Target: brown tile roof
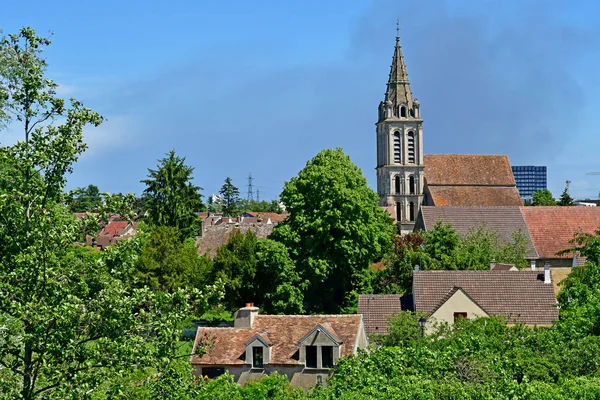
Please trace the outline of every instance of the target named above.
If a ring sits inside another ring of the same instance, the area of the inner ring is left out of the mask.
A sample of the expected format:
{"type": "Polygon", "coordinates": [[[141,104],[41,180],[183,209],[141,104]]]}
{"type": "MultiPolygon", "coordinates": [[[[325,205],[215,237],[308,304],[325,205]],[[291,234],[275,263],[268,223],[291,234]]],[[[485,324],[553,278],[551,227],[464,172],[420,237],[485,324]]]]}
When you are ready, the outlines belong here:
{"type": "Polygon", "coordinates": [[[491,269],[491,271],[514,271],[515,265],[511,264],[496,263],[491,269]]]}
{"type": "Polygon", "coordinates": [[[336,338],[343,343],[341,356],[347,356],[353,354],[357,336],[361,327],[362,315],[262,315],[255,316],[252,329],[226,328],[198,328],[194,345],[194,349],[202,342],[209,342],[205,355],[200,356],[194,354],[191,359],[192,365],[245,365],[245,348],[247,341],[256,335],[266,336],[272,345],[270,364],[277,364],[298,365],[299,341],[306,336],[319,325],[334,334],[336,338]]]}
{"type": "Polygon", "coordinates": [[[130,225],[128,221],[110,221],[102,230],[99,235],[101,236],[106,235],[114,236],[117,235],[126,228],[130,225]]]}
{"type": "Polygon", "coordinates": [[[464,185],[487,186],[514,186],[516,185],[507,155],[480,155],[458,154],[433,154],[424,156],[424,163],[425,167],[424,174],[428,185],[464,185]]]}
{"type": "Polygon", "coordinates": [[[438,207],[449,206],[523,206],[517,187],[472,186],[460,186],[462,185],[453,186],[449,185],[445,186],[429,186],[428,184],[427,189],[433,204],[438,207]]]}
{"type": "Polygon", "coordinates": [[[416,311],[431,313],[439,306],[440,302],[455,288],[460,288],[490,315],[500,315],[506,317],[509,322],[520,322],[532,325],[550,325],[554,321],[558,320],[558,313],[553,285],[544,283],[544,271],[528,271],[419,271],[413,273],[413,292],[416,311]]]}
{"type": "Polygon", "coordinates": [[[433,229],[438,220],[451,225],[459,234],[464,235],[468,234],[471,229],[484,225],[489,229],[497,232],[502,240],[506,243],[511,242],[513,233],[519,231],[524,234],[528,242],[528,251],[526,257],[531,258],[539,258],[520,207],[442,207],[422,206],[420,218],[424,229],[429,230],[433,229]]]}
{"type": "Polygon", "coordinates": [[[358,304],[358,313],[363,315],[363,320],[367,334],[388,334],[388,318],[402,311],[411,309],[411,296],[395,294],[387,295],[382,295],[367,294],[363,295],[359,295],[358,304]]]}
{"type": "Polygon", "coordinates": [[[273,224],[277,224],[281,222],[287,218],[289,214],[287,213],[282,213],[280,214],[272,212],[265,212],[261,213],[258,213],[257,218],[261,218],[263,223],[267,222],[269,218],[273,224]]]}
{"type": "Polygon", "coordinates": [[[221,224],[213,226],[205,226],[203,230],[202,235],[196,238],[196,247],[197,245],[199,255],[208,254],[212,257],[216,256],[217,249],[228,242],[229,238],[235,233],[238,232],[245,234],[249,231],[253,231],[257,236],[259,238],[266,238],[272,233],[274,225],[261,223],[262,224],[241,224],[237,225],[233,224],[221,224]]]}
{"type": "MultiPolygon", "coordinates": [[[[595,230],[600,229],[600,207],[566,206],[532,206],[528,207],[522,207],[521,210],[536,248],[541,258],[559,258],[555,253],[573,246],[569,242],[577,231],[593,234],[595,230]]],[[[561,258],[569,258],[574,257],[571,255],[565,255],[561,258]]]]}

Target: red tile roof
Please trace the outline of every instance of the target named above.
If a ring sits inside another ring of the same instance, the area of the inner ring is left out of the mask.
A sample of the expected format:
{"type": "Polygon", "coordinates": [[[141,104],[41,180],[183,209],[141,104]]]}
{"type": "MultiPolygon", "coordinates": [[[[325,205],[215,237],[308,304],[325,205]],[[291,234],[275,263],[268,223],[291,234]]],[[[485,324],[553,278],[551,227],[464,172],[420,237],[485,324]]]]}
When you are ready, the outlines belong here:
{"type": "Polygon", "coordinates": [[[401,295],[397,294],[383,295],[365,294],[367,295],[359,295],[358,306],[358,313],[363,315],[364,324],[367,334],[388,334],[388,318],[404,310],[411,309],[411,295],[401,295]]]}
{"type": "Polygon", "coordinates": [[[544,271],[527,271],[419,271],[413,273],[413,291],[415,311],[431,313],[439,306],[441,301],[453,290],[460,288],[490,315],[498,315],[506,317],[509,322],[520,322],[531,325],[549,325],[558,319],[558,313],[553,285],[544,283],[544,271]]]}
{"type": "Polygon", "coordinates": [[[422,206],[420,218],[419,222],[425,230],[429,230],[433,229],[438,221],[451,225],[456,232],[462,235],[468,234],[472,229],[483,225],[488,229],[496,231],[504,242],[508,243],[512,242],[512,235],[516,232],[521,231],[525,237],[527,241],[528,250],[526,256],[528,258],[538,258],[533,241],[520,209],[520,207],[498,207],[494,206],[488,207],[442,207],[422,206]]]}
{"type": "Polygon", "coordinates": [[[433,204],[438,207],[449,206],[523,206],[517,187],[468,186],[428,186],[427,188],[433,204]]]}
{"type": "Polygon", "coordinates": [[[424,163],[425,167],[424,174],[428,185],[464,185],[487,186],[514,186],[516,185],[507,155],[479,155],[457,154],[433,154],[424,156],[424,163]]]}
{"type": "Polygon", "coordinates": [[[255,316],[252,329],[226,328],[198,328],[194,345],[194,350],[200,344],[207,342],[206,352],[203,356],[193,355],[190,363],[195,366],[204,365],[240,365],[247,364],[245,360],[245,349],[247,341],[257,334],[267,338],[272,345],[270,364],[277,364],[298,365],[299,341],[320,325],[329,330],[333,330],[333,335],[343,343],[341,356],[347,356],[354,353],[354,348],[361,325],[362,315],[259,315],[255,316]]]}
{"type": "MultiPolygon", "coordinates": [[[[566,206],[533,206],[531,207],[522,207],[521,210],[529,230],[535,246],[541,258],[559,258],[555,253],[573,246],[569,242],[577,231],[593,234],[596,230],[600,228],[600,207],[566,206]]],[[[565,255],[561,258],[572,258],[574,255],[565,255]]]]}
{"type": "Polygon", "coordinates": [[[118,234],[130,225],[128,221],[110,221],[102,230],[100,233],[100,236],[107,235],[114,236],[118,234]]]}
{"type": "Polygon", "coordinates": [[[202,235],[196,238],[196,247],[197,245],[199,255],[208,254],[213,257],[216,255],[218,248],[227,243],[231,236],[238,232],[245,234],[249,231],[253,231],[259,239],[268,237],[272,233],[274,225],[263,224],[220,224],[213,226],[205,226],[202,232],[202,235]]]}

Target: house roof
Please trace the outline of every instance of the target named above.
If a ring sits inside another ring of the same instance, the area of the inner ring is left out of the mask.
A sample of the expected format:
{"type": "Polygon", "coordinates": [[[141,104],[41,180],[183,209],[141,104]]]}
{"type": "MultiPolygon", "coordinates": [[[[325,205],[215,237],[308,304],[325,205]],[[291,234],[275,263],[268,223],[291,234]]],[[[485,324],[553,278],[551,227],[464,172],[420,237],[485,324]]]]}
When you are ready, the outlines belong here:
{"type": "Polygon", "coordinates": [[[272,233],[274,225],[267,224],[261,223],[263,224],[221,224],[213,226],[205,226],[202,232],[202,236],[197,237],[196,242],[199,255],[207,254],[213,257],[217,254],[217,249],[228,242],[229,238],[237,232],[245,234],[249,231],[253,231],[257,236],[259,238],[266,238],[272,233]]]}
{"type": "Polygon", "coordinates": [[[445,185],[428,185],[427,188],[434,205],[439,207],[448,206],[522,206],[523,204],[517,188],[516,187],[490,186],[445,185]]]}
{"type": "Polygon", "coordinates": [[[424,174],[428,185],[464,185],[487,186],[515,186],[516,184],[507,155],[480,155],[458,154],[432,154],[424,156],[424,163],[425,167],[424,174]]]}
{"type": "Polygon", "coordinates": [[[469,295],[481,308],[491,315],[497,315],[504,316],[510,322],[520,322],[532,325],[549,325],[558,319],[558,313],[553,285],[544,283],[544,271],[470,271],[418,271],[413,273],[413,291],[415,311],[431,313],[439,307],[441,301],[452,291],[459,288],[469,295]]]}
{"type": "Polygon", "coordinates": [[[409,310],[412,308],[410,303],[412,299],[410,295],[400,295],[398,294],[384,295],[365,294],[367,295],[359,295],[358,304],[358,313],[363,315],[364,324],[367,334],[388,334],[388,318],[404,310],[409,310]]]}
{"type": "Polygon", "coordinates": [[[362,316],[357,314],[349,315],[259,315],[254,318],[252,328],[248,329],[232,328],[198,328],[194,345],[194,350],[199,345],[208,342],[206,353],[201,356],[194,354],[191,359],[192,365],[245,365],[245,347],[247,342],[257,334],[267,338],[271,344],[271,364],[299,365],[299,342],[320,325],[343,343],[341,356],[347,356],[354,353],[354,348],[361,326],[362,316]]]}
{"type": "Polygon", "coordinates": [[[538,258],[538,254],[535,248],[532,238],[519,207],[442,207],[422,206],[420,218],[424,229],[429,230],[433,229],[438,220],[451,225],[454,230],[461,235],[465,235],[469,233],[471,229],[484,225],[488,229],[496,231],[505,243],[510,243],[514,232],[521,231],[527,240],[527,258],[538,258]]]}
{"type": "Polygon", "coordinates": [[[261,212],[263,213],[258,213],[257,218],[261,219],[263,223],[270,219],[273,224],[277,224],[281,222],[286,219],[289,215],[289,213],[285,213],[265,212],[261,212]]]}
{"type": "Polygon", "coordinates": [[[515,265],[511,264],[496,263],[491,269],[491,271],[513,271],[518,270],[515,265]]]}
{"type": "Polygon", "coordinates": [[[100,233],[100,236],[107,235],[113,236],[117,235],[131,224],[127,221],[110,221],[102,230],[100,233]]]}
{"type": "Polygon", "coordinates": [[[592,234],[600,227],[600,207],[562,206],[534,206],[532,207],[522,207],[521,211],[526,222],[534,244],[541,258],[571,258],[574,256],[567,254],[560,257],[555,253],[573,246],[569,242],[577,231],[592,234]]]}

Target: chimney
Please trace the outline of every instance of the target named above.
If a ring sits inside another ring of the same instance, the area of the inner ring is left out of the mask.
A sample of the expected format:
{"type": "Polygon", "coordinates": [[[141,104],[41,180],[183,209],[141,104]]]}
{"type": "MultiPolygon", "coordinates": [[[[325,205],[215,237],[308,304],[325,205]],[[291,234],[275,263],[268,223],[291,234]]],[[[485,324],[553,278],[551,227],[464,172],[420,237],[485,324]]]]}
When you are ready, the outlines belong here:
{"type": "Polygon", "coordinates": [[[534,260],[530,260],[530,267],[531,271],[535,271],[536,269],[536,261],[534,260]]]}
{"type": "Polygon", "coordinates": [[[419,265],[415,265],[414,270],[414,272],[418,272],[420,271],[420,267],[419,265]]]}
{"type": "Polygon", "coordinates": [[[495,267],[497,263],[496,263],[495,259],[492,259],[490,263],[490,270],[493,270],[495,267]]]}
{"type": "Polygon", "coordinates": [[[259,307],[255,307],[253,303],[246,303],[245,307],[241,308],[235,313],[234,318],[234,328],[245,329],[252,329],[254,319],[258,314],[259,307]]]}
{"type": "Polygon", "coordinates": [[[551,280],[550,270],[550,266],[548,262],[546,262],[544,266],[544,282],[545,284],[549,284],[553,282],[551,280]]]}

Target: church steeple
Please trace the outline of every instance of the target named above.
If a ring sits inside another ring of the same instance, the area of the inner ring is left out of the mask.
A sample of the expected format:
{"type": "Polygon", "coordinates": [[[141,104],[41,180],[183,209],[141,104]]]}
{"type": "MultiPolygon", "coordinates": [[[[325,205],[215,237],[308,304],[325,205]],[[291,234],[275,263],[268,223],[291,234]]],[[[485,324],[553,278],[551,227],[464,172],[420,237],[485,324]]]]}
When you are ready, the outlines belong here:
{"type": "Polygon", "coordinates": [[[420,105],[416,98],[413,99],[404,58],[400,42],[399,34],[397,34],[394,53],[386,90],[384,101],[380,102],[377,126],[377,174],[379,201],[380,206],[384,207],[395,219],[401,233],[406,233],[412,231],[423,200],[424,175],[423,152],[423,121],[420,116],[420,105]]]}
{"type": "Polygon", "coordinates": [[[413,98],[411,90],[399,36],[396,36],[396,40],[395,49],[393,57],[384,100],[380,105],[380,112],[379,121],[389,118],[419,118],[419,104],[417,100],[413,98]]]}

